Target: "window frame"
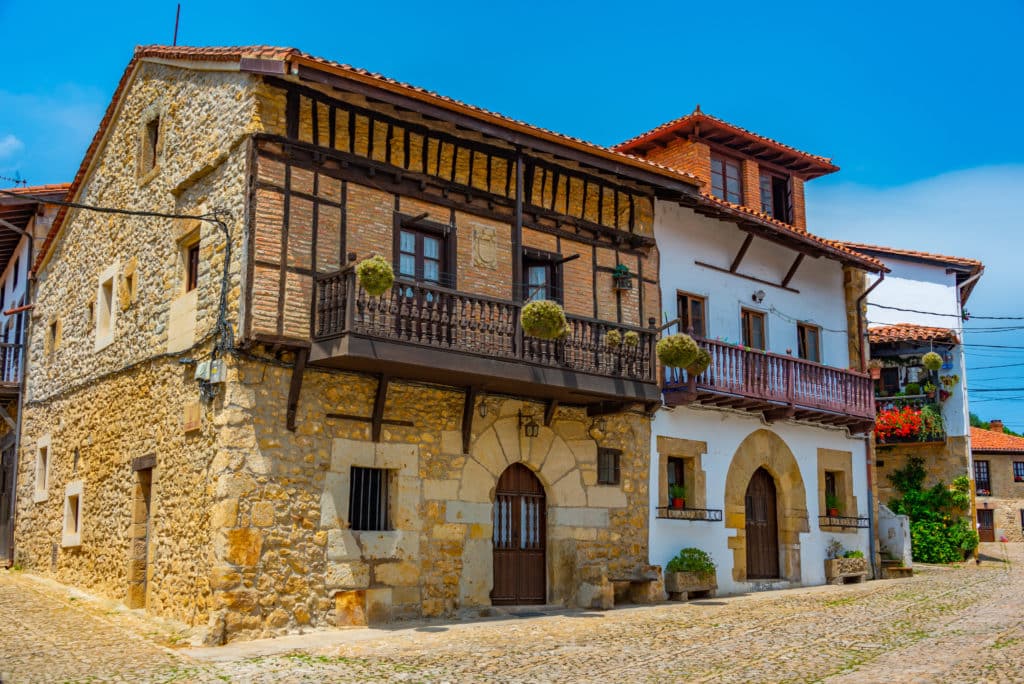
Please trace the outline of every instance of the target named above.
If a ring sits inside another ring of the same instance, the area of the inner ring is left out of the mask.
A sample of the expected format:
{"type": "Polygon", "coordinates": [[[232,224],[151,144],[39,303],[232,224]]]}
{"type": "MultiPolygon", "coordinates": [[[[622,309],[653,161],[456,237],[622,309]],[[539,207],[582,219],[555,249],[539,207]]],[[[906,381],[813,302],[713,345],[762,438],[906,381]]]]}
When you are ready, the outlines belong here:
{"type": "Polygon", "coordinates": [[[679,332],[688,333],[693,326],[693,335],[702,338],[708,338],[707,325],[707,297],[702,296],[680,290],[677,290],[677,316],[679,320],[679,332]],[[692,308],[695,303],[699,303],[701,311],[700,320],[700,329],[693,325],[692,308]]]}
{"type": "Polygon", "coordinates": [[[798,357],[804,360],[820,364],[822,363],[821,334],[822,330],[821,326],[805,322],[797,322],[798,349],[798,357]],[[808,356],[807,343],[806,334],[812,330],[816,337],[815,347],[816,353],[816,358],[812,358],[808,356]]]}
{"type": "Polygon", "coordinates": [[[445,224],[395,212],[393,227],[393,266],[396,279],[430,284],[453,289],[456,288],[458,263],[455,225],[445,224]],[[438,259],[438,281],[428,280],[423,277],[423,265],[426,258],[423,252],[423,240],[424,236],[439,240],[438,259]],[[401,232],[409,232],[416,236],[414,259],[414,276],[401,274],[401,232]]]}
{"type": "Polygon", "coordinates": [[[759,196],[761,212],[775,219],[792,225],[793,212],[792,199],[792,176],[776,172],[759,166],[759,196]],[[776,205],[778,203],[775,188],[775,181],[785,182],[786,196],[783,200],[784,215],[779,217],[776,205]],[[766,190],[768,194],[769,204],[766,209],[765,198],[766,190]]]}
{"type": "Polygon", "coordinates": [[[563,255],[534,248],[522,247],[522,279],[521,296],[523,304],[531,300],[529,297],[530,287],[528,275],[530,267],[542,267],[547,269],[548,283],[548,299],[562,305],[564,289],[563,284],[563,255]]]}
{"type": "Polygon", "coordinates": [[[375,532],[393,530],[393,517],[391,511],[391,470],[384,468],[351,465],[350,469],[348,522],[351,530],[375,532]],[[360,490],[364,486],[368,492],[365,496],[371,500],[364,500],[360,490]]]}
{"type": "Polygon", "coordinates": [[[200,240],[196,240],[183,246],[185,261],[185,285],[184,292],[190,292],[198,287],[200,255],[200,240]]]}
{"type": "Polygon", "coordinates": [[[711,180],[710,184],[711,194],[717,198],[738,205],[744,205],[743,170],[743,161],[738,158],[720,153],[712,150],[710,157],[711,163],[711,180]],[[737,175],[735,179],[738,183],[737,200],[730,199],[728,185],[729,177],[727,171],[730,165],[735,165],[737,175]],[[715,178],[716,172],[722,177],[722,195],[717,194],[715,190],[715,178]]]}
{"type": "Polygon", "coordinates": [[[762,351],[767,351],[767,319],[764,312],[744,307],[741,310],[741,339],[743,346],[762,351]],[[761,342],[761,346],[751,344],[751,332],[748,323],[755,318],[760,321],[761,342]]]}
{"type": "Polygon", "coordinates": [[[49,440],[41,440],[37,443],[36,450],[36,457],[34,471],[33,494],[33,502],[39,502],[44,501],[48,499],[49,489],[49,472],[52,460],[52,447],[49,440]]]}
{"type": "Polygon", "coordinates": [[[597,460],[597,484],[607,486],[618,486],[621,482],[621,458],[622,450],[613,448],[602,447],[598,447],[597,460]],[[610,463],[605,459],[611,459],[610,463]]]}
{"type": "Polygon", "coordinates": [[[1014,461],[1012,464],[1012,469],[1014,478],[1014,482],[1019,483],[1024,483],[1024,461],[1014,461]]]}
{"type": "Polygon", "coordinates": [[[991,496],[991,472],[990,461],[986,460],[974,460],[973,464],[975,484],[976,495],[987,496],[991,496]],[[981,494],[982,490],[987,491],[989,494],[981,494]],[[984,471],[984,480],[981,476],[981,471],[984,471]],[[984,483],[984,488],[981,484],[984,483]]]}

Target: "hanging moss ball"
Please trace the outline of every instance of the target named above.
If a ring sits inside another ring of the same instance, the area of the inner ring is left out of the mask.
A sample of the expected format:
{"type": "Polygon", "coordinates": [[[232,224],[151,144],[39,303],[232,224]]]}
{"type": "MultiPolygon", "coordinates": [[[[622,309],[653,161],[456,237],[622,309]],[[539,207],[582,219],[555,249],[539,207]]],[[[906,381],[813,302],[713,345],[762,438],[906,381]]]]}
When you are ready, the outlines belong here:
{"type": "Polygon", "coordinates": [[[623,342],[625,346],[630,347],[638,347],[640,340],[639,334],[635,331],[627,331],[623,337],[623,342]]]}
{"type": "Polygon", "coordinates": [[[938,371],[943,366],[943,359],[937,352],[927,352],[922,358],[922,364],[928,371],[938,371]]]}
{"type": "Polygon", "coordinates": [[[622,343],[622,335],[619,330],[611,329],[606,332],[604,338],[604,343],[606,347],[619,347],[622,343]]]}
{"type": "Polygon", "coordinates": [[[374,255],[358,263],[355,269],[360,284],[369,296],[379,296],[384,294],[392,287],[395,278],[392,266],[385,258],[379,255],[374,255]]]}
{"type": "Polygon", "coordinates": [[[567,336],[569,328],[563,309],[554,301],[545,300],[529,302],[523,306],[520,316],[520,323],[525,334],[534,337],[547,340],[555,340],[567,336]]]}
{"type": "Polygon", "coordinates": [[[712,360],[710,353],[705,348],[700,348],[696,357],[686,368],[688,374],[692,376],[700,375],[702,373],[708,368],[712,360]]]}
{"type": "Polygon", "coordinates": [[[659,360],[666,366],[676,368],[685,368],[697,358],[700,348],[692,337],[686,334],[673,334],[658,341],[656,349],[659,360]]]}

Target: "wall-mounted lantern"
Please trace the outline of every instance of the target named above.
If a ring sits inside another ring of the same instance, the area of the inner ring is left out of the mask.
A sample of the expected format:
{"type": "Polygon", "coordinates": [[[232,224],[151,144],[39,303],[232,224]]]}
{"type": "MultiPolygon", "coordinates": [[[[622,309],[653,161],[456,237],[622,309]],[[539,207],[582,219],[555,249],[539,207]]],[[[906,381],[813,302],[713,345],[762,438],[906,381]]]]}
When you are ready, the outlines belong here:
{"type": "Polygon", "coordinates": [[[524,415],[520,409],[519,414],[519,427],[527,438],[537,437],[539,434],[539,425],[531,414],[524,415]]]}
{"type": "Polygon", "coordinates": [[[628,290],[633,290],[633,276],[630,272],[628,267],[624,264],[620,264],[615,267],[612,274],[613,282],[613,289],[617,291],[628,290]]]}

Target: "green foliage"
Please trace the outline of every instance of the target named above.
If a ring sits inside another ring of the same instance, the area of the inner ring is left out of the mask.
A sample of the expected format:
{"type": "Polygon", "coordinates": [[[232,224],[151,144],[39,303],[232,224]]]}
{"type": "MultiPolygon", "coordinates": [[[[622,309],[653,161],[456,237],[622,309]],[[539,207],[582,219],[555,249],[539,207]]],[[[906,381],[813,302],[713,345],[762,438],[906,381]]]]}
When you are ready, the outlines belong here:
{"type": "Polygon", "coordinates": [[[921,411],[921,425],[918,437],[920,441],[942,441],[945,435],[945,431],[941,411],[937,405],[929,403],[922,406],[921,411]]]}
{"type": "Polygon", "coordinates": [[[604,339],[605,346],[610,347],[619,347],[622,343],[622,335],[620,331],[616,329],[611,329],[606,332],[604,339]]]}
{"type": "Polygon", "coordinates": [[[684,486],[677,484],[670,485],[669,492],[671,499],[685,499],[686,495],[686,490],[684,486]]]}
{"type": "Polygon", "coordinates": [[[692,547],[684,548],[673,558],[668,563],[666,567],[666,572],[687,572],[703,574],[715,573],[716,565],[709,555],[705,551],[692,547]]]}
{"type": "Polygon", "coordinates": [[[921,389],[919,384],[911,382],[906,384],[904,388],[905,394],[909,396],[913,395],[917,395],[921,394],[921,389]]]}
{"type": "Polygon", "coordinates": [[[521,311],[520,320],[524,334],[546,340],[556,340],[565,336],[568,328],[568,324],[563,309],[558,303],[548,300],[532,301],[524,305],[521,311]]]}
{"type": "Polygon", "coordinates": [[[845,552],[844,557],[847,558],[864,558],[864,553],[860,550],[850,550],[845,552]]]}
{"type": "Polygon", "coordinates": [[[387,292],[392,286],[394,282],[394,272],[390,263],[383,256],[375,255],[358,263],[355,268],[358,279],[364,290],[371,296],[380,296],[387,292]]]}
{"type": "Polygon", "coordinates": [[[825,503],[826,509],[831,510],[840,510],[840,504],[838,496],[831,494],[826,494],[825,499],[825,503]]]}
{"type": "Polygon", "coordinates": [[[688,374],[694,376],[701,374],[708,368],[712,360],[710,353],[705,348],[700,348],[696,357],[687,367],[688,374]]]}
{"type": "Polygon", "coordinates": [[[922,357],[921,362],[925,369],[929,371],[936,371],[940,370],[943,364],[942,357],[937,353],[932,351],[927,353],[922,357]]]}
{"type": "Polygon", "coordinates": [[[895,513],[908,515],[911,522],[912,553],[915,561],[930,563],[948,563],[961,561],[976,548],[979,542],[977,533],[963,514],[970,506],[970,482],[966,476],[957,477],[950,488],[941,482],[925,490],[923,484],[927,474],[922,457],[909,457],[906,466],[890,474],[889,481],[902,496],[890,502],[889,506],[895,513]]]}
{"type": "Polygon", "coordinates": [[[844,553],[842,544],[836,538],[832,538],[826,548],[826,558],[830,560],[841,557],[844,553]]]}
{"type": "Polygon", "coordinates": [[[687,334],[678,333],[664,337],[658,341],[656,348],[657,355],[660,361],[666,366],[674,368],[684,368],[696,360],[700,350],[695,340],[687,334]]]}
{"type": "Polygon", "coordinates": [[[638,346],[640,341],[639,334],[635,331],[627,331],[623,337],[623,342],[626,346],[634,348],[638,346]]]}

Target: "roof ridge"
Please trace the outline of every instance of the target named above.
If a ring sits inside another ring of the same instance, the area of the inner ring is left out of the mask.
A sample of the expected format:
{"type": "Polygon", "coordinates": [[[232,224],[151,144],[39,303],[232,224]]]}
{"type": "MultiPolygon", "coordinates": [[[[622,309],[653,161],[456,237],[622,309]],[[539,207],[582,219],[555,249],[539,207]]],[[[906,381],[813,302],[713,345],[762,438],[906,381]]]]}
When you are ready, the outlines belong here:
{"type": "Polygon", "coordinates": [[[841,242],[852,249],[859,250],[877,251],[885,253],[889,253],[897,255],[916,256],[938,260],[944,260],[955,263],[959,262],[983,267],[983,263],[979,260],[968,257],[962,257],[915,250],[864,243],[846,240],[842,240],[841,242]]]}

